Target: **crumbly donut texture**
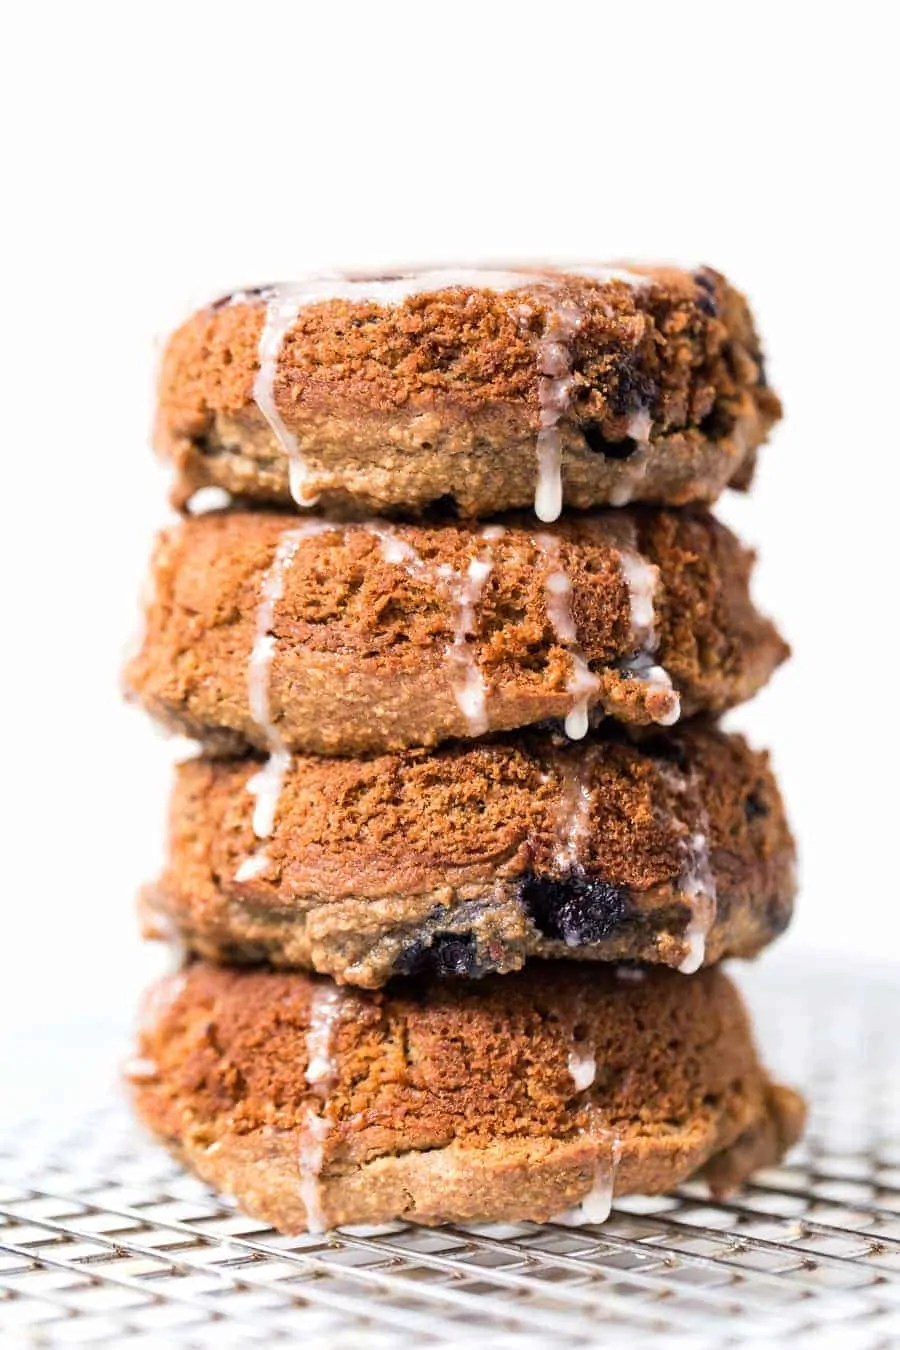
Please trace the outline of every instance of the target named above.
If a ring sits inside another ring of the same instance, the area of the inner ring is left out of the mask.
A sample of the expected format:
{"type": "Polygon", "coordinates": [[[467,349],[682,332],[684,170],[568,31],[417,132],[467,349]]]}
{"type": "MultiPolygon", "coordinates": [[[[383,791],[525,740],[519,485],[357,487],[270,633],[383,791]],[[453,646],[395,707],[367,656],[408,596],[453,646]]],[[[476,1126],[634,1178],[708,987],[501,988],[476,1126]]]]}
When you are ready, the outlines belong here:
{"type": "Polygon", "coordinates": [[[767,383],[760,346],[745,299],[717,271],[627,266],[489,272],[474,269],[302,283],[239,293],[196,313],[170,338],[161,366],[156,444],[176,468],[176,499],[182,504],[199,487],[214,485],[256,501],[290,503],[290,467],[303,459],[303,497],[331,511],[419,512],[438,502],[471,518],[532,505],[537,494],[542,431],[550,431],[560,456],[564,506],[580,508],[638,500],[673,504],[713,501],[728,483],[744,488],[752,475],[755,452],[782,411],[767,383]],[[260,376],[268,371],[278,432],[260,406],[260,376]],[[273,345],[266,317],[293,316],[273,345]]]}
{"type": "Polygon", "coordinates": [[[475,1220],[601,1220],[612,1195],[664,1192],[704,1170],[716,1194],[735,1188],[754,1168],[776,1162],[801,1130],[804,1107],[794,1092],[772,1085],[757,1059],[744,1009],[735,989],[718,968],[687,979],[663,970],[624,980],[614,971],[540,963],[517,975],[434,985],[403,982],[377,994],[345,991],[300,973],[241,972],[196,963],[151,993],[129,1076],[137,1112],[156,1136],[204,1180],[235,1197],[245,1210],[289,1234],[353,1223],[408,1219],[427,1224],[475,1220]]]}
{"type": "Polygon", "coordinates": [[[636,509],[570,516],[542,530],[516,516],[481,531],[455,523],[388,526],[387,522],[299,526],[296,517],[263,512],[211,512],[164,533],[155,553],[144,643],[125,675],[130,690],[159,720],[198,739],[212,752],[238,753],[249,747],[350,755],[419,746],[557,719],[592,710],[632,724],[668,723],[681,714],[718,713],[752,696],[785,657],[788,649],[772,624],[754,608],[748,589],[753,556],[707,512],[636,509]],[[250,670],[259,672],[261,622],[267,655],[264,718],[252,707],[250,670]]]}
{"type": "Polygon", "coordinates": [[[295,757],[283,780],[272,834],[263,847],[252,831],[253,799],[248,788],[260,765],[252,760],[191,759],[179,768],[171,809],[170,861],[158,882],[145,891],[143,908],[147,935],[168,936],[174,926],[191,950],[220,961],[308,967],[359,987],[381,987],[396,973],[473,976],[518,969],[527,958],[691,964],[691,936],[707,962],[755,954],[788,926],[794,892],[794,846],[766,755],[751,751],[741,737],[696,724],[633,742],[620,733],[594,733],[581,743],[544,731],[358,759],[295,757]]]}

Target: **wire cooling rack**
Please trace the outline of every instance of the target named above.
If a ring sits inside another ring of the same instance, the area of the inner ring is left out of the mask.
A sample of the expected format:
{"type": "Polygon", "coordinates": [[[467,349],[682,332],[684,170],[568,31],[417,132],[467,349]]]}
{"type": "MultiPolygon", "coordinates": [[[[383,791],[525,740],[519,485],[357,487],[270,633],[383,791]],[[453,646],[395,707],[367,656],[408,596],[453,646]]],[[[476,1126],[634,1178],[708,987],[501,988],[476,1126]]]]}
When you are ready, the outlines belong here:
{"type": "Polygon", "coordinates": [[[757,1015],[760,1042],[777,1071],[805,1088],[813,1112],[807,1137],[784,1166],[759,1173],[745,1191],[726,1202],[710,1202],[701,1187],[687,1186],[676,1197],[624,1199],[604,1226],[574,1229],[522,1224],[425,1229],[398,1223],[317,1237],[285,1238],[244,1216],[184,1173],[136,1131],[111,1087],[92,1103],[88,1057],[45,1041],[41,1077],[53,1074],[53,1053],[64,1088],[28,1122],[0,1105],[0,1345],[130,1345],[173,1348],[302,1344],[305,1350],[491,1346],[491,1350],[622,1345],[847,1347],[900,1347],[900,969],[847,973],[806,970],[776,961],[739,975],[757,1015]]]}

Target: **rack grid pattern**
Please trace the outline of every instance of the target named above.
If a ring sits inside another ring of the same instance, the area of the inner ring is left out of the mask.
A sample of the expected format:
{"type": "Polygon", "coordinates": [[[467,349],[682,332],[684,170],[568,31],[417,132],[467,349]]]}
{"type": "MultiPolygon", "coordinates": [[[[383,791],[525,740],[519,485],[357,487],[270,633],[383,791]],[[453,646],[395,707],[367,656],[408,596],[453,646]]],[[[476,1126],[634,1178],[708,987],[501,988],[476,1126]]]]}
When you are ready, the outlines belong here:
{"type": "Polygon", "coordinates": [[[288,1239],[241,1215],[141,1138],[114,1093],[81,1114],[45,1110],[32,1122],[0,1116],[0,1344],[54,1346],[138,1343],[143,1347],[218,1347],[297,1344],[334,1350],[491,1345],[492,1350],[557,1345],[566,1348],[639,1343],[689,1347],[762,1345],[900,1347],[900,1057],[896,1005],[900,973],[829,976],[783,968],[742,979],[758,1017],[761,1041],[780,1072],[803,1085],[812,1100],[812,1121],[806,1140],[783,1167],[760,1173],[746,1190],[724,1202],[711,1202],[701,1187],[687,1186],[676,1197],[625,1199],[605,1225],[576,1229],[520,1224],[427,1229],[401,1224],[288,1239]]]}

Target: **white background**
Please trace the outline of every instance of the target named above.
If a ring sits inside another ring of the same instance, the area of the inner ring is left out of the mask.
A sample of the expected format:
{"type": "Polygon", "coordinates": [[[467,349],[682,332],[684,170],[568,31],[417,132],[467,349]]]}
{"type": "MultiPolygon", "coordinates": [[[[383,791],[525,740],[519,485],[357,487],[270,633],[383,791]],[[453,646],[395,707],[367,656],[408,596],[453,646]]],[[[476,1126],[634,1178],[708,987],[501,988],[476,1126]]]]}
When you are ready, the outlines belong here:
{"type": "Polygon", "coordinates": [[[117,698],[119,654],[131,628],[152,531],[165,516],[165,478],[147,448],[155,340],[197,304],[236,284],[281,279],[312,268],[439,260],[630,257],[715,264],[751,296],[789,416],[764,454],[753,495],[722,502],[723,514],[762,549],[756,593],[794,642],[796,659],[736,721],[772,749],[803,850],[803,887],[791,943],[797,953],[898,957],[897,662],[897,268],[895,48],[881,6],[675,4],[429,5],[169,3],[22,5],[3,43],[4,169],[0,484],[3,492],[3,968],[0,998],[16,1018],[79,1019],[131,1007],[147,962],[136,939],[132,895],[159,865],[169,746],[117,698]]]}

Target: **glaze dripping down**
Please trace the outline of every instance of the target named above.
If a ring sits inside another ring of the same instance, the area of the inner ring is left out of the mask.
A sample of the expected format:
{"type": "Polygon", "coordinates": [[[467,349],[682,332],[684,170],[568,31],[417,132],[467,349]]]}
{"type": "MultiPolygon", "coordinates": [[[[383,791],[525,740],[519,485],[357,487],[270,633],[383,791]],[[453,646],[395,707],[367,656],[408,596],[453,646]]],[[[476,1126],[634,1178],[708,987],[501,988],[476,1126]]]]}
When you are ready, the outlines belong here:
{"type": "MultiPolygon", "coordinates": [[[[290,764],[290,753],[274,720],[271,702],[271,674],[277,640],[272,631],[277,603],[283,595],[285,576],[303,539],[313,534],[333,530],[333,525],[323,521],[309,521],[283,533],[276,547],[273,559],[262,580],[256,623],[256,633],[250,656],[247,676],[249,707],[252,718],[262,732],[269,752],[267,762],[248,782],[247,789],[254,798],[253,829],[257,839],[266,840],[271,836],[284,778],[290,764]]],[[[260,847],[240,865],[235,875],[235,881],[245,882],[261,874],[268,867],[269,859],[264,847],[260,847]]]]}
{"type": "Polygon", "coordinates": [[[704,963],[707,936],[716,918],[717,904],[716,882],[711,868],[707,834],[698,832],[689,837],[685,843],[685,868],[679,882],[679,889],[689,903],[690,917],[684,935],[687,951],[677,969],[684,974],[694,974],[704,963]]]}
{"type": "MultiPolygon", "coordinates": [[[[683,933],[684,955],[677,969],[684,974],[693,974],[703,965],[706,953],[706,941],[717,917],[717,885],[711,862],[709,836],[710,827],[707,813],[701,807],[696,828],[690,828],[682,819],[676,822],[680,836],[680,845],[683,861],[681,873],[676,882],[677,889],[688,908],[688,922],[683,933]]],[[[693,782],[673,766],[667,766],[663,770],[671,790],[678,795],[686,795],[692,791],[693,782]]]]}
{"type": "MultiPolygon", "coordinates": [[[[262,293],[267,307],[258,347],[258,370],[253,389],[254,399],[287,459],[290,491],[295,503],[302,508],[312,507],[318,499],[318,493],[311,489],[309,469],[298,438],[287,425],[278,407],[276,389],[279,363],[286,338],[297,323],[302,309],[309,305],[335,300],[397,305],[415,295],[458,286],[478,286],[505,292],[534,282],[534,277],[524,272],[485,269],[445,268],[408,273],[390,278],[355,278],[337,273],[271,286],[262,293]]],[[[239,294],[234,301],[246,298],[239,294]]]]}
{"type": "MultiPolygon", "coordinates": [[[[289,488],[295,503],[305,509],[319,500],[300,440],[287,424],[278,405],[276,389],[283,346],[305,307],[330,301],[369,302],[385,307],[401,305],[412,297],[458,287],[469,287],[504,292],[528,290],[544,294],[561,289],[566,272],[601,285],[617,282],[636,288],[647,284],[647,278],[621,268],[574,263],[561,269],[451,267],[411,271],[388,277],[356,277],[335,273],[270,286],[261,292],[266,308],[258,349],[258,368],[253,388],[254,399],[288,461],[289,488]]],[[[562,509],[562,421],[570,409],[574,383],[572,342],[584,315],[574,302],[551,304],[536,349],[539,422],[536,445],[538,471],[534,507],[538,518],[547,523],[558,518],[562,509]]],[[[630,500],[634,484],[646,468],[646,449],[650,432],[649,414],[642,408],[633,413],[628,432],[639,444],[614,505],[630,500]]],[[[247,292],[237,292],[230,303],[247,301],[247,292]]],[[[530,314],[529,306],[522,306],[522,315],[530,314]]]]}
{"type": "Polygon", "coordinates": [[[596,1062],[593,1050],[583,1042],[575,1041],[568,1057],[568,1070],[573,1082],[576,1092],[586,1091],[594,1082],[596,1075],[596,1062]]]}
{"type": "Polygon", "coordinates": [[[552,1217],[551,1222],[568,1227],[577,1227],[606,1222],[611,1211],[617,1172],[622,1153],[622,1143],[613,1130],[604,1125],[602,1113],[595,1105],[589,1104],[586,1109],[588,1118],[579,1133],[591,1142],[595,1150],[592,1162],[588,1189],[576,1206],[552,1217]]]}
{"type": "Polygon", "coordinates": [[[548,523],[557,520],[561,513],[563,504],[562,459],[563,438],[560,423],[570,409],[574,384],[572,342],[582,321],[583,314],[576,306],[569,304],[552,308],[548,313],[543,335],[537,344],[538,396],[540,422],[537,438],[537,477],[534,508],[538,519],[548,523]]]}
{"type": "Polygon", "coordinates": [[[328,1225],[322,1202],[321,1181],[325,1145],[332,1123],[327,1114],[327,1098],[336,1078],[336,1065],[333,1048],[334,1034],[346,997],[340,986],[324,984],[316,986],[311,999],[309,1025],[306,1037],[307,1063],[305,1078],[310,1087],[320,1100],[305,1103],[302,1114],[298,1160],[300,1179],[300,1193],[306,1213],[307,1228],[311,1234],[325,1232],[328,1225]]]}
{"type": "Polygon", "coordinates": [[[588,837],[593,799],[593,781],[595,758],[590,749],[585,753],[580,750],[561,757],[559,767],[561,783],[553,861],[560,874],[564,876],[576,872],[582,867],[585,841],[588,837]]]}
{"type": "Polygon", "coordinates": [[[289,486],[292,497],[298,506],[306,508],[315,504],[318,498],[317,494],[308,490],[308,468],[297,437],[287,426],[278,408],[275,392],[278,364],[285,338],[297,321],[302,302],[289,291],[275,290],[267,300],[265,318],[258,350],[259,365],[253,388],[254,401],[269,424],[288,461],[289,486]]]}
{"type": "Polygon", "coordinates": [[[565,720],[565,730],[571,739],[582,739],[588,731],[591,696],[599,689],[600,682],[590,669],[580,646],[572,608],[572,585],[561,559],[560,540],[551,534],[538,534],[534,541],[546,560],[545,595],[547,615],[558,642],[568,650],[571,660],[571,669],[566,688],[574,700],[565,720]]]}
{"type": "Polygon", "coordinates": [[[365,527],[379,539],[381,554],[386,562],[403,566],[410,576],[419,577],[443,591],[453,612],[453,636],[445,648],[444,656],[455,700],[464,717],[469,736],[481,736],[491,728],[487,705],[487,687],[470,640],[478,634],[477,609],[494,565],[493,544],[505,535],[504,526],[486,526],[479,534],[484,546],[462,571],[444,563],[436,565],[427,561],[388,524],[379,521],[367,523],[365,527]]]}
{"type": "Polygon", "coordinates": [[[641,408],[631,415],[627,428],[627,434],[635,442],[635,449],[622,466],[619,482],[610,490],[609,499],[611,506],[622,507],[633,500],[638,486],[647,473],[652,427],[652,422],[648,410],[641,408]]]}
{"type": "Polygon", "coordinates": [[[618,550],[620,571],[628,592],[630,617],[630,638],[634,652],[621,663],[622,671],[645,685],[647,706],[653,721],[662,726],[670,726],[679,720],[681,713],[680,697],[667,671],[656,659],[659,640],[656,624],[655,600],[660,580],[659,567],[647,561],[640,550],[635,522],[617,520],[609,526],[614,532],[618,550]]]}

